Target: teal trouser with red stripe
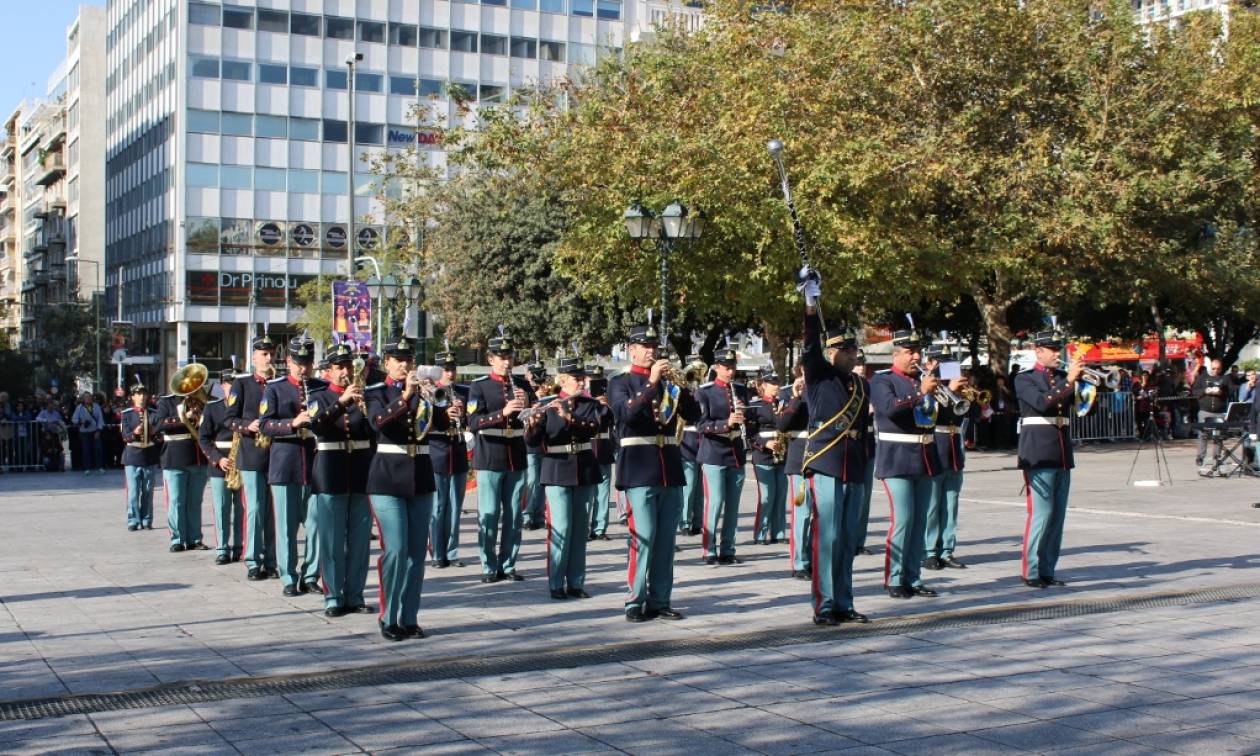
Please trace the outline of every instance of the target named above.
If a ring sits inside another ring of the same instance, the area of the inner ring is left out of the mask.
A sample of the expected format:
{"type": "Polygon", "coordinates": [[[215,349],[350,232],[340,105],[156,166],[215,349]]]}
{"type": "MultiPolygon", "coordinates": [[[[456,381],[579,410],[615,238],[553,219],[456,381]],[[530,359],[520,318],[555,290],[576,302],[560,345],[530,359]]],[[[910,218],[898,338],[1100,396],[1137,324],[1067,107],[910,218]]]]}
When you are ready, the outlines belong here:
{"type": "Polygon", "coordinates": [[[242,552],[243,520],[243,508],[240,490],[233,490],[227,487],[226,478],[210,476],[210,482],[214,507],[217,553],[228,557],[234,561],[239,558],[242,552]]]}
{"type": "Polygon", "coordinates": [[[370,494],[372,510],[380,529],[381,551],[378,561],[381,600],[380,621],[383,625],[417,625],[426,562],[425,558],[432,510],[433,494],[429,493],[410,497],[403,497],[379,494],[370,494]]]}
{"type": "Polygon", "coordinates": [[[492,575],[498,572],[511,573],[515,571],[521,540],[521,532],[526,502],[526,470],[506,471],[477,470],[476,474],[478,501],[478,542],[483,574],[492,575]],[[499,528],[502,522],[502,536],[499,540],[499,528]]]}
{"type": "Polygon", "coordinates": [[[315,548],[316,535],[309,526],[313,523],[307,516],[307,500],[310,494],[309,487],[303,484],[270,484],[276,527],[276,556],[281,579],[285,586],[316,580],[318,576],[318,563],[311,558],[315,548]],[[304,569],[299,569],[299,546],[298,535],[299,527],[305,522],[308,526],[302,545],[307,563],[304,569]]]}
{"type": "Polygon", "coordinates": [[[758,489],[758,508],[754,528],[754,539],[766,542],[772,539],[778,541],[786,538],[786,519],[787,481],[783,465],[769,465],[755,464],[753,468],[758,489]]]}
{"type": "Polygon", "coordinates": [[[859,515],[859,520],[854,540],[855,548],[859,550],[865,547],[869,529],[870,507],[873,489],[875,464],[875,457],[872,453],[867,463],[864,480],[864,493],[859,515]]]}
{"type": "Polygon", "coordinates": [[[793,571],[809,571],[812,567],[812,549],[813,493],[808,480],[799,475],[788,476],[789,487],[788,496],[790,500],[788,506],[791,522],[790,556],[793,571]],[[796,504],[797,498],[801,498],[801,504],[796,504]]]}
{"type": "Polygon", "coordinates": [[[816,473],[807,481],[813,492],[813,530],[811,547],[813,560],[812,589],[814,615],[822,617],[853,609],[852,576],[856,548],[853,544],[855,538],[864,486],[860,483],[845,483],[832,476],[816,473]]]}
{"type": "Polygon", "coordinates": [[[701,529],[703,525],[704,497],[704,487],[700,464],[696,461],[682,460],[685,483],[682,490],[682,504],[680,508],[680,522],[678,528],[680,532],[701,529]]]}
{"type": "Polygon", "coordinates": [[[267,472],[256,470],[241,470],[242,487],[241,493],[245,509],[245,532],[244,553],[247,569],[275,570],[276,566],[276,558],[274,512],[270,502],[269,488],[266,480],[267,472]]]}
{"type": "Polygon", "coordinates": [[[1025,476],[1028,490],[1027,515],[1022,562],[1022,572],[1025,579],[1054,578],[1063,536],[1071,477],[1071,469],[1048,468],[1025,470],[1025,476]]]}
{"type": "Polygon", "coordinates": [[[953,556],[956,546],[960,494],[963,482],[963,471],[947,471],[934,479],[935,483],[932,497],[926,516],[925,539],[925,552],[927,557],[949,558],[953,556]]]}
{"type": "Polygon", "coordinates": [[[585,580],[590,508],[598,486],[593,485],[568,486],[548,485],[544,486],[548,548],[548,578],[550,591],[582,590],[585,580]]]}
{"type": "Polygon", "coordinates": [[[325,607],[357,607],[365,604],[364,595],[370,552],[371,520],[372,516],[368,495],[363,493],[345,494],[317,493],[312,497],[320,524],[318,535],[320,542],[319,552],[321,559],[319,567],[324,589],[325,607]]]}
{"type": "Polygon", "coordinates": [[[746,476],[744,468],[710,464],[701,464],[705,486],[705,517],[702,541],[703,557],[735,556],[740,499],[746,476]],[[718,529],[720,519],[721,523],[720,535],[718,529]]]}
{"type": "Polygon", "coordinates": [[[189,547],[203,542],[202,529],[202,508],[206,479],[209,474],[205,465],[195,465],[188,467],[163,469],[165,493],[167,498],[167,521],[172,544],[180,544],[189,547]]]}
{"type": "Polygon", "coordinates": [[[625,489],[625,493],[629,503],[629,568],[628,573],[629,593],[625,609],[637,608],[646,613],[670,606],[672,592],[676,530],[681,507],[682,487],[645,486],[625,489]]]}
{"type": "Polygon", "coordinates": [[[926,523],[926,516],[934,485],[934,478],[926,475],[890,477],[883,480],[890,500],[890,517],[885,564],[885,587],[918,587],[923,584],[920,575],[924,554],[924,535],[926,523]]]}

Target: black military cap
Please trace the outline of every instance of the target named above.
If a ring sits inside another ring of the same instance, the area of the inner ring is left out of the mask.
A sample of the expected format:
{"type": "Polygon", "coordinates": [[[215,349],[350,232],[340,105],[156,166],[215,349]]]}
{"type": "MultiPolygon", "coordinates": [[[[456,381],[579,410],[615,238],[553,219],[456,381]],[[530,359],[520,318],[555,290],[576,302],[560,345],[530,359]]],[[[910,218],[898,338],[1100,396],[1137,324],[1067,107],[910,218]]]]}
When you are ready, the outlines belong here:
{"type": "Polygon", "coordinates": [[[846,349],[855,348],[857,345],[857,335],[855,330],[848,326],[840,326],[827,330],[824,346],[830,348],[846,349]]]}
{"type": "Polygon", "coordinates": [[[774,370],[770,368],[766,368],[762,373],[759,378],[762,382],[772,384],[778,386],[781,382],[780,378],[774,370]]]}
{"type": "Polygon", "coordinates": [[[264,334],[252,340],[252,350],[275,351],[275,344],[269,335],[264,334]]]}
{"type": "Polygon", "coordinates": [[[235,378],[235,374],[233,370],[229,369],[225,369],[220,372],[219,379],[221,383],[231,383],[235,378]]]}
{"type": "Polygon", "coordinates": [[[342,342],[331,346],[326,352],[326,360],[329,365],[348,365],[352,363],[357,356],[353,347],[351,344],[342,342]]]}
{"type": "Polygon", "coordinates": [[[540,381],[546,377],[547,373],[546,365],[540,361],[535,361],[526,366],[526,370],[535,380],[540,381]]]}
{"type": "Polygon", "coordinates": [[[1064,334],[1060,331],[1056,330],[1037,332],[1033,337],[1033,343],[1035,347],[1044,347],[1054,349],[1060,349],[1064,346],[1065,340],[1064,334]]]}
{"type": "Polygon", "coordinates": [[[605,370],[603,366],[598,364],[588,367],[587,372],[588,376],[593,379],[605,379],[605,370]]]}
{"type": "Polygon", "coordinates": [[[892,342],[893,346],[910,349],[920,348],[924,340],[920,333],[912,329],[904,330],[896,330],[893,335],[892,342]]]}
{"type": "Polygon", "coordinates": [[[141,382],[137,381],[129,386],[129,391],[130,395],[143,394],[148,394],[150,393],[146,386],[141,382]]]}
{"type": "Polygon", "coordinates": [[[507,335],[500,335],[489,339],[487,343],[487,351],[491,353],[502,355],[510,355],[514,352],[515,348],[512,338],[507,335]]]}
{"type": "Polygon", "coordinates": [[[313,364],[315,353],[313,340],[303,336],[298,336],[290,340],[288,344],[288,357],[301,364],[313,364]]]}
{"type": "Polygon", "coordinates": [[[456,353],[452,351],[443,351],[435,354],[435,364],[445,366],[453,366],[457,365],[456,353]]]}
{"type": "Polygon", "coordinates": [[[860,365],[866,364],[867,358],[863,349],[858,349],[856,363],[860,365]]]}
{"type": "Polygon", "coordinates": [[[576,377],[583,377],[588,374],[585,368],[584,360],[580,357],[563,357],[559,359],[557,366],[557,373],[569,375],[576,377]]]}
{"type": "Polygon", "coordinates": [[[686,357],[686,363],[690,364],[698,362],[705,362],[703,356],[697,353],[693,353],[686,357]]]}
{"type": "Polygon", "coordinates": [[[389,357],[393,357],[401,360],[414,359],[414,343],[404,335],[395,342],[385,344],[383,350],[383,354],[389,357]]]}
{"type": "Polygon", "coordinates": [[[715,351],[714,359],[714,363],[723,365],[729,367],[735,367],[738,359],[738,354],[734,348],[728,346],[715,351]]]}
{"type": "Polygon", "coordinates": [[[328,370],[330,366],[330,362],[326,355],[324,358],[319,360],[315,365],[315,370],[318,372],[322,372],[328,370]]]}
{"type": "Polygon", "coordinates": [[[923,355],[929,359],[942,360],[946,360],[952,357],[952,351],[949,345],[941,344],[932,344],[927,347],[923,355]]]}
{"type": "Polygon", "coordinates": [[[628,334],[628,341],[630,344],[653,345],[659,343],[659,334],[651,324],[644,324],[631,327],[628,334]]]}

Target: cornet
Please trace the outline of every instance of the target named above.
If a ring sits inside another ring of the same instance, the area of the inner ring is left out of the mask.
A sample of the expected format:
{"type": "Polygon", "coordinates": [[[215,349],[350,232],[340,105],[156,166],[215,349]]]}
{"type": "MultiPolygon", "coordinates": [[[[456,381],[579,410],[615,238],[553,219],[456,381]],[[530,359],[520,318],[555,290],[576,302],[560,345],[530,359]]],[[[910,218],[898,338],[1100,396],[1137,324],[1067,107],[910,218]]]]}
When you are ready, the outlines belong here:
{"type": "Polygon", "coordinates": [[[1101,386],[1114,391],[1120,385],[1120,375],[1117,369],[1104,370],[1088,367],[1082,367],[1080,379],[1082,381],[1097,386],[1101,386]]]}
{"type": "Polygon", "coordinates": [[[969,400],[961,396],[950,389],[944,383],[940,383],[934,391],[934,395],[940,405],[950,407],[956,415],[961,416],[968,414],[971,404],[969,400]]]}

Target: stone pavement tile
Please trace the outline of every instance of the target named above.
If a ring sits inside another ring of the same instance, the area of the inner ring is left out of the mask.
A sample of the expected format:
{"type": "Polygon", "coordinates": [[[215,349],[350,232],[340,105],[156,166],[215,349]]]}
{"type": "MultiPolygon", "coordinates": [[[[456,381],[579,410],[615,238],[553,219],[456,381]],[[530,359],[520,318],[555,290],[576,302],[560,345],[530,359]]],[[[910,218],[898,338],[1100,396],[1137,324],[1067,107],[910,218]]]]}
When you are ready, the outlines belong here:
{"type": "Polygon", "coordinates": [[[754,685],[765,681],[778,679],[766,675],[764,672],[749,670],[760,670],[760,668],[716,668],[711,669],[660,675],[661,678],[669,680],[703,690],[710,690],[748,685],[754,685]]]}
{"type": "Polygon", "coordinates": [[[489,715],[483,712],[474,712],[460,715],[436,717],[444,726],[454,730],[463,736],[471,738],[509,736],[564,729],[562,725],[555,721],[522,708],[504,702],[499,710],[489,715]]]}
{"type": "MultiPolygon", "coordinates": [[[[725,667],[724,663],[702,655],[690,654],[685,655],[662,657],[625,662],[625,665],[648,673],[666,675],[725,667]]],[[[801,646],[794,646],[791,650],[799,649],[801,646]]]]}
{"type": "Polygon", "coordinates": [[[360,707],[338,710],[323,710],[314,715],[327,726],[348,740],[366,750],[410,746],[417,747],[465,739],[459,733],[424,715],[415,709],[401,704],[385,704],[378,706],[360,707]]]}
{"type": "Polygon", "coordinates": [[[942,685],[974,679],[975,675],[958,669],[929,663],[898,663],[890,659],[890,664],[882,668],[869,670],[869,675],[900,685],[911,686],[942,685]]]}
{"type": "Polygon", "coordinates": [[[901,683],[891,681],[872,674],[839,670],[831,675],[812,679],[808,683],[809,688],[827,696],[853,696],[880,691],[906,690],[911,687],[901,683]]]}
{"type": "Polygon", "coordinates": [[[385,703],[399,703],[398,699],[376,687],[356,687],[288,694],[284,696],[300,710],[310,712],[332,709],[342,709],[357,706],[370,706],[385,703]]]}
{"type": "Polygon", "coordinates": [[[972,704],[959,698],[923,688],[913,688],[870,692],[853,696],[845,701],[845,706],[870,706],[894,713],[913,713],[939,709],[954,709],[972,704]]]}
{"type": "Polygon", "coordinates": [[[950,708],[939,708],[918,712],[907,712],[904,716],[934,727],[939,732],[957,733],[973,731],[988,727],[998,727],[1029,722],[1032,718],[1019,713],[982,704],[960,702],[958,706],[950,708]]]}
{"type": "Polygon", "coordinates": [[[815,699],[825,696],[819,691],[773,680],[764,680],[758,683],[743,685],[715,686],[707,690],[717,696],[751,706],[757,706],[785,702],[815,699]]]}
{"type": "Polygon", "coordinates": [[[7,744],[34,740],[60,738],[83,735],[94,735],[97,729],[87,715],[79,714],[60,717],[32,720],[0,721],[0,751],[7,750],[7,744]]]}
{"type": "Polygon", "coordinates": [[[836,728],[844,726],[854,719],[864,719],[873,721],[893,718],[892,713],[875,705],[855,699],[839,697],[798,702],[770,704],[759,707],[763,711],[799,722],[839,732],[836,728]]]}
{"type": "Polygon", "coordinates": [[[202,720],[212,724],[221,721],[240,718],[252,718],[300,713],[299,709],[292,702],[280,695],[247,698],[240,698],[192,704],[190,706],[202,720]]]}
{"type": "Polygon", "coordinates": [[[61,756],[102,756],[107,754],[111,756],[116,753],[109,745],[104,738],[98,735],[74,735],[76,736],[54,737],[37,740],[24,741],[19,743],[5,744],[1,750],[6,756],[44,756],[48,754],[57,754],[61,756]]]}
{"type": "Polygon", "coordinates": [[[405,703],[409,703],[440,699],[447,699],[482,696],[487,695],[483,689],[462,680],[441,680],[380,685],[375,688],[388,697],[405,703]]]}
{"type": "Polygon", "coordinates": [[[329,733],[333,731],[312,715],[300,712],[290,712],[259,717],[249,717],[241,718],[229,717],[207,722],[211,727],[231,743],[260,739],[273,739],[277,742],[283,742],[291,738],[318,732],[329,733]]]}
{"type": "Polygon", "coordinates": [[[797,724],[793,726],[770,729],[751,727],[741,731],[722,733],[722,738],[741,747],[765,754],[779,755],[813,753],[831,753],[862,744],[857,741],[829,731],[805,725],[797,724]]]}
{"type": "MultiPolygon", "coordinates": [[[[1212,653],[1207,655],[1199,654],[1177,654],[1144,661],[1146,665],[1173,672],[1185,674],[1204,674],[1220,670],[1227,670],[1239,666],[1242,654],[1212,653]]],[[[1255,649],[1249,649],[1247,653],[1254,653],[1255,649]]]]}
{"type": "Polygon", "coordinates": [[[182,749],[205,753],[224,753],[231,752],[232,748],[226,740],[208,725],[204,724],[183,724],[105,733],[105,736],[111,747],[120,752],[182,749]]]}
{"type": "Polygon", "coordinates": [[[1064,692],[1050,692],[1044,693],[1023,691],[1018,695],[1006,698],[994,699],[984,701],[987,705],[1016,712],[1031,718],[1050,719],[1078,714],[1094,713],[1111,707],[1076,697],[1064,692]]]}
{"type": "Polygon", "coordinates": [[[574,754],[597,753],[616,753],[615,749],[608,745],[581,733],[569,730],[564,731],[537,733],[491,738],[480,738],[477,742],[494,752],[508,756],[530,756],[534,754],[574,754]]]}
{"type": "MultiPolygon", "coordinates": [[[[327,730],[306,732],[286,739],[280,742],[270,739],[255,739],[233,742],[232,746],[243,756],[274,756],[278,754],[309,754],[323,756],[336,756],[341,754],[362,753],[361,749],[335,733],[327,730]]],[[[411,752],[416,752],[412,747],[411,752]]]]}
{"type": "Polygon", "coordinates": [[[1131,741],[1180,754],[1195,755],[1208,753],[1215,754],[1253,754],[1260,750],[1260,739],[1249,737],[1211,728],[1191,729],[1155,735],[1130,737],[1131,741]]]}
{"type": "Polygon", "coordinates": [[[603,683],[597,686],[599,694],[624,702],[634,707],[645,708],[665,716],[673,716],[738,707],[739,702],[663,678],[649,677],[603,683]]]}
{"type": "Polygon", "coordinates": [[[756,753],[738,747],[726,740],[669,720],[655,720],[616,724],[595,728],[582,729],[581,733],[616,749],[635,754],[713,754],[719,756],[726,754],[756,753]]]}
{"type": "Polygon", "coordinates": [[[1053,748],[1042,751],[1057,756],[1149,756],[1153,753],[1168,753],[1145,744],[1141,744],[1126,740],[1109,740],[1109,741],[1082,746],[1075,746],[1064,748],[1053,748]]]}
{"type": "Polygon", "coordinates": [[[752,730],[778,730],[796,726],[804,726],[799,721],[756,708],[743,707],[733,709],[674,717],[670,721],[720,736],[752,730]]]}
{"type": "Polygon", "coordinates": [[[108,736],[117,733],[182,725],[203,724],[203,720],[194,709],[189,706],[180,704],[168,706],[92,713],[88,715],[100,732],[108,736]]]}
{"type": "Polygon", "coordinates": [[[735,668],[778,663],[790,663],[798,659],[778,649],[771,649],[761,648],[732,651],[722,651],[704,654],[706,657],[726,668],[735,668]]]}
{"type": "MultiPolygon", "coordinates": [[[[424,756],[496,756],[497,752],[475,741],[466,739],[464,740],[426,746],[423,750],[424,756]]],[[[410,756],[418,752],[415,747],[404,747],[402,748],[381,749],[371,752],[376,756],[410,756]]]]}
{"type": "MultiPolygon", "coordinates": [[[[1224,722],[1211,725],[1216,729],[1227,731],[1239,735],[1260,741],[1260,718],[1253,713],[1246,718],[1231,722],[1224,722]]],[[[1258,748],[1256,753],[1260,753],[1260,748],[1258,748]]]]}
{"type": "Polygon", "coordinates": [[[1256,711],[1260,711],[1260,690],[1253,690],[1212,696],[1204,696],[1205,700],[1221,703],[1230,706],[1256,711]]]}
{"type": "Polygon", "coordinates": [[[994,756],[1011,753],[1011,748],[964,733],[957,733],[900,741],[884,744],[884,748],[906,756],[981,756],[987,754],[994,756]]]}
{"type": "Polygon", "coordinates": [[[1106,711],[1070,716],[1049,720],[1068,726],[1100,733],[1116,738],[1123,739],[1133,736],[1165,733],[1187,728],[1186,724],[1165,718],[1141,715],[1127,709],[1114,709],[1106,711]]]}
{"type": "Polygon", "coordinates": [[[976,736],[1012,748],[1030,751],[1039,751],[1054,747],[1074,747],[1106,742],[1113,739],[1102,733],[1079,729],[1053,721],[1036,721],[999,727],[986,728],[970,731],[976,736]]]}
{"type": "Polygon", "coordinates": [[[1168,672],[1160,667],[1152,666],[1145,662],[1139,664],[1132,661],[1116,661],[1106,663],[1077,666],[1072,667],[1071,671],[1077,674],[1095,677],[1110,681],[1128,683],[1167,676],[1168,672]]]}
{"type": "Polygon", "coordinates": [[[1122,683],[1114,683],[1106,685],[1067,690],[1072,696],[1093,701],[1115,708],[1126,708],[1185,700],[1185,697],[1132,684],[1122,683]]]}
{"type": "Polygon", "coordinates": [[[603,725],[659,718],[661,715],[648,708],[634,705],[626,702],[600,696],[588,690],[588,697],[578,702],[551,702],[539,703],[527,702],[526,706],[530,711],[553,720],[570,729],[582,729],[599,727],[603,725]]]}
{"type": "MultiPolygon", "coordinates": [[[[546,671],[549,675],[573,683],[588,684],[612,680],[626,679],[645,676],[649,673],[628,663],[606,663],[563,669],[555,669],[546,671]]],[[[658,661],[664,662],[684,660],[688,657],[664,657],[658,661]]]]}
{"type": "Polygon", "coordinates": [[[1256,713],[1206,699],[1188,700],[1142,707],[1136,707],[1131,711],[1142,715],[1169,718],[1195,726],[1208,727],[1254,718],[1256,713]]]}
{"type": "Polygon", "coordinates": [[[535,671],[502,675],[464,678],[464,681],[474,685],[489,693],[500,693],[533,690],[561,685],[571,684],[569,681],[553,675],[548,672],[535,671]]]}

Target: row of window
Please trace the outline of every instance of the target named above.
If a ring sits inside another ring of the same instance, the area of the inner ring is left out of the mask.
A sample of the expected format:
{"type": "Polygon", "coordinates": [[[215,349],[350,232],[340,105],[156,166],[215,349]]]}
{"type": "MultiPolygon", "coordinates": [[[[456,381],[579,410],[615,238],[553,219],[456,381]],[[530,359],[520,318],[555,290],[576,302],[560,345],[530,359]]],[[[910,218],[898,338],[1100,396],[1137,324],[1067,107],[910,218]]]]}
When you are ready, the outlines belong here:
{"type": "MultiPolygon", "coordinates": [[[[349,188],[348,172],[274,168],[187,162],[186,167],[186,183],[188,187],[234,189],[332,195],[345,195],[349,188]]],[[[355,174],[355,195],[360,196],[371,196],[376,193],[374,185],[378,178],[368,174],[355,174]]]]}
{"type": "MultiPolygon", "coordinates": [[[[306,118],[188,109],[188,131],[196,133],[297,140],[346,143],[348,124],[342,120],[306,118]]],[[[380,124],[356,119],[355,132],[356,143],[360,145],[377,145],[406,146],[414,142],[415,132],[412,127],[380,124]]],[[[483,94],[503,97],[503,87],[482,86],[483,94]],[[488,90],[499,90],[497,94],[488,90]]]]}
{"type": "MultiPolygon", "coordinates": [[[[293,34],[307,36],[414,47],[417,43],[417,27],[411,24],[391,23],[263,9],[223,7],[205,2],[190,2],[189,7],[189,20],[192,24],[293,34]]],[[[620,21],[622,14],[622,0],[481,0],[482,5],[507,7],[524,10],[540,10],[545,12],[620,21]]]]}

